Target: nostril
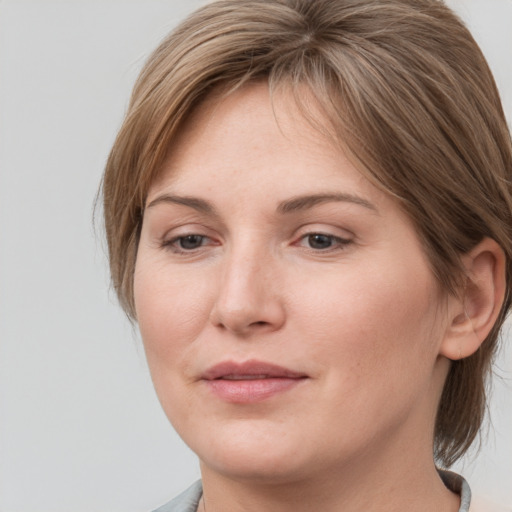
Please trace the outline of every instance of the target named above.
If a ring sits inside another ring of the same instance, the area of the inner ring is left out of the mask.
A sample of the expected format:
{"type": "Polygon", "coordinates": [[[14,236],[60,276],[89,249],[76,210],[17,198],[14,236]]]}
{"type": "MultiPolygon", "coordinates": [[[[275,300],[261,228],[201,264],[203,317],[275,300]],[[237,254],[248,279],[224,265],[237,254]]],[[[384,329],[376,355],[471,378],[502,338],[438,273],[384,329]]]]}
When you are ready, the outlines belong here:
{"type": "Polygon", "coordinates": [[[257,332],[261,333],[274,330],[279,329],[283,326],[285,319],[285,311],[279,299],[273,298],[270,300],[266,297],[255,297],[241,296],[232,290],[227,290],[220,295],[212,306],[210,314],[210,322],[218,328],[240,334],[246,335],[252,332],[257,332]]]}

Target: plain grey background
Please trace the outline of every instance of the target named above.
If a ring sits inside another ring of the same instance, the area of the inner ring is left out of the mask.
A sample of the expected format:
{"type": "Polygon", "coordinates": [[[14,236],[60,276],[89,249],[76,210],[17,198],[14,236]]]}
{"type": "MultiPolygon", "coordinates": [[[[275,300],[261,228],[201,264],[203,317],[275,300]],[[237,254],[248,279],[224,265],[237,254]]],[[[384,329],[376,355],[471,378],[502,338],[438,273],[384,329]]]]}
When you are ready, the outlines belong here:
{"type": "MultiPolygon", "coordinates": [[[[195,458],[168,424],[153,392],[140,341],[118,307],[109,286],[103,243],[92,228],[92,209],[104,162],[127,104],[130,89],[146,55],[185,14],[201,3],[195,0],[0,0],[0,512],[127,512],[144,511],[163,503],[200,476],[195,458]]],[[[512,505],[512,349],[501,353],[491,410],[494,426],[479,456],[458,465],[476,491],[512,505]]],[[[500,88],[509,120],[512,116],[512,0],[452,0],[447,3],[456,8],[470,26],[488,58],[500,88]]],[[[512,339],[508,333],[504,341],[510,346],[512,339]]]]}

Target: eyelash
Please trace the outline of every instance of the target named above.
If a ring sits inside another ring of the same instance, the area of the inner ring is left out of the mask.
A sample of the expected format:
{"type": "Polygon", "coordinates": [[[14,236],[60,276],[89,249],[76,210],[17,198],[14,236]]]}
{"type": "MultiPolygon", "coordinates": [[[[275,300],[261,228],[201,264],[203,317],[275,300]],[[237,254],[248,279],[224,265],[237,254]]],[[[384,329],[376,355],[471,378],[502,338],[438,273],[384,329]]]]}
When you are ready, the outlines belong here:
{"type": "Polygon", "coordinates": [[[189,234],[181,235],[169,240],[162,243],[163,247],[170,250],[175,253],[180,254],[191,254],[193,253],[205,245],[204,242],[210,238],[206,235],[202,235],[195,233],[191,233],[189,234]],[[197,238],[201,239],[201,243],[197,247],[191,248],[185,248],[180,245],[187,239],[191,239],[192,238],[197,238]]]}
{"type": "MultiPolygon", "coordinates": [[[[325,253],[343,250],[352,243],[352,240],[321,232],[312,232],[301,236],[294,245],[302,247],[312,252],[319,253],[325,253]],[[328,247],[318,248],[310,245],[315,237],[317,242],[322,238],[329,243],[328,247]],[[306,241],[310,243],[306,247],[302,244],[306,241]]],[[[181,235],[172,239],[162,243],[163,247],[177,254],[192,254],[206,245],[207,240],[211,240],[208,236],[195,233],[189,233],[191,234],[181,235]],[[191,248],[187,248],[183,247],[183,243],[187,240],[193,239],[198,238],[199,245],[191,248]]]]}
{"type": "Polygon", "coordinates": [[[339,237],[331,234],[319,232],[310,232],[300,237],[298,241],[295,245],[302,246],[301,242],[307,241],[310,243],[314,237],[320,238],[321,237],[330,241],[330,245],[328,247],[320,248],[314,248],[309,245],[304,248],[308,250],[317,253],[326,253],[334,251],[342,251],[353,242],[352,240],[339,237]]]}

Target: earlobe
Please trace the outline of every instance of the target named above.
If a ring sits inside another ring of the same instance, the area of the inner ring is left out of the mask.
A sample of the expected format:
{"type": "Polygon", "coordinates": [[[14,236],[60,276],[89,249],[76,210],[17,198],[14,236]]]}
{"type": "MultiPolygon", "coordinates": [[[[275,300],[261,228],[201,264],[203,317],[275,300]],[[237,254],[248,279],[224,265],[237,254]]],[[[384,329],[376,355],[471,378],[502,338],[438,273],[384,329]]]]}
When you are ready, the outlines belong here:
{"type": "Polygon", "coordinates": [[[503,303],[505,294],[505,256],[501,247],[493,239],[486,238],[462,258],[466,271],[466,285],[460,297],[450,297],[450,313],[449,324],[439,352],[449,359],[454,360],[462,359],[471,355],[477,351],[488,335],[497,319],[503,303]]]}

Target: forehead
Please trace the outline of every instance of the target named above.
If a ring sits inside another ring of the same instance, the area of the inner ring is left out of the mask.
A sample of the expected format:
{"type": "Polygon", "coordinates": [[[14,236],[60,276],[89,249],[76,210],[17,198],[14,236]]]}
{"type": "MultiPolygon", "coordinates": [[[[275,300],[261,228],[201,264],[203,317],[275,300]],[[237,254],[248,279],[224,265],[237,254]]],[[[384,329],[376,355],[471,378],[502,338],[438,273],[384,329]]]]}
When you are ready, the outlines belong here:
{"type": "Polygon", "coordinates": [[[316,171],[316,179],[321,180],[326,173],[317,172],[321,169],[338,173],[340,169],[349,167],[354,180],[363,181],[363,175],[348,158],[341,142],[334,135],[329,122],[310,92],[304,87],[300,105],[296,104],[298,99],[290,88],[283,87],[271,93],[266,83],[253,83],[228,94],[221,90],[216,91],[191,112],[172,141],[163,166],[151,184],[149,196],[155,191],[172,183],[178,185],[185,177],[196,181],[208,177],[213,181],[230,170],[241,176],[244,170],[246,178],[253,176],[256,186],[264,168],[272,168],[276,179],[286,171],[295,180],[308,168],[316,171]]]}

